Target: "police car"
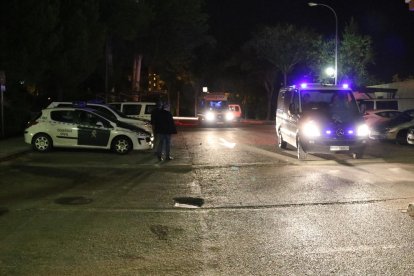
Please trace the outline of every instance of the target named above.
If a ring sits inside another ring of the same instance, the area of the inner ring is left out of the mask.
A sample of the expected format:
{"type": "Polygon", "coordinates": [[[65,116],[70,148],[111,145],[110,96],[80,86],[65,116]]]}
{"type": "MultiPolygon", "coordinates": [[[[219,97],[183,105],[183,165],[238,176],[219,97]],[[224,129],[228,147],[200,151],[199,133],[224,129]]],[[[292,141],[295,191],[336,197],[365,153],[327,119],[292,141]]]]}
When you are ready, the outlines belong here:
{"type": "Polygon", "coordinates": [[[37,118],[29,122],[24,134],[25,143],[31,144],[35,151],[44,152],[50,151],[54,147],[86,148],[105,149],[110,149],[119,154],[125,154],[133,150],[147,150],[153,148],[153,139],[151,133],[132,125],[116,120],[112,119],[103,113],[92,109],[83,108],[60,107],[62,108],[51,108],[43,109],[37,118]]]}
{"type": "Polygon", "coordinates": [[[106,114],[109,118],[137,126],[138,127],[143,129],[148,132],[153,133],[152,127],[149,120],[134,118],[130,117],[111,106],[99,102],[79,101],[73,102],[51,102],[46,108],[65,107],[88,108],[96,110],[106,114]]]}

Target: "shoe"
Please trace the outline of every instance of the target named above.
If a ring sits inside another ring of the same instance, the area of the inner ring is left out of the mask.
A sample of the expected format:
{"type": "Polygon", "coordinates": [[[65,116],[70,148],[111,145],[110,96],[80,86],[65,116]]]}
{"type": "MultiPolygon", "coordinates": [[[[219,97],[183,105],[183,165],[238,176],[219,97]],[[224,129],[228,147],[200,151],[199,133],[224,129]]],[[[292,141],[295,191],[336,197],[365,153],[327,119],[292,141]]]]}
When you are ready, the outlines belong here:
{"type": "Polygon", "coordinates": [[[172,160],[175,159],[171,156],[168,156],[167,159],[168,160],[172,160]]]}
{"type": "Polygon", "coordinates": [[[164,158],[161,156],[157,156],[159,161],[164,161],[164,158]]]}

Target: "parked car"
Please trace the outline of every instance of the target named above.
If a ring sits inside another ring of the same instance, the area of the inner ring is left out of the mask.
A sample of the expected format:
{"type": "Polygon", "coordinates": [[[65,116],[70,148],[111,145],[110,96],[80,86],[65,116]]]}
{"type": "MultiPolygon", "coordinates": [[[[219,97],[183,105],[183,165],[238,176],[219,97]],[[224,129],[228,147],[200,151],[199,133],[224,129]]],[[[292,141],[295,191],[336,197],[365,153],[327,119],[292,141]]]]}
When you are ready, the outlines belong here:
{"type": "Polygon", "coordinates": [[[363,115],[366,124],[371,127],[379,123],[387,121],[401,114],[401,111],[388,109],[385,109],[381,110],[369,110],[365,111],[364,116],[363,115]]]}
{"type": "Polygon", "coordinates": [[[156,108],[156,103],[154,102],[111,102],[113,103],[109,103],[109,105],[128,116],[129,117],[141,119],[150,121],[151,119],[151,114],[154,108],[156,108]]]}
{"type": "Polygon", "coordinates": [[[414,117],[411,116],[411,111],[408,110],[403,112],[396,117],[384,122],[376,124],[371,128],[369,136],[370,139],[378,140],[382,140],[395,141],[396,143],[400,143],[405,144],[407,141],[407,137],[408,129],[414,125],[414,117]]]}
{"type": "Polygon", "coordinates": [[[102,112],[114,120],[116,120],[130,124],[131,124],[151,133],[153,132],[152,127],[149,120],[145,120],[136,118],[132,118],[121,112],[113,107],[109,105],[99,103],[95,103],[79,101],[80,102],[53,102],[49,104],[47,108],[62,107],[85,107],[94,109],[102,112]]]}
{"type": "Polygon", "coordinates": [[[31,145],[35,151],[44,152],[50,151],[54,147],[85,148],[106,149],[110,149],[119,154],[125,154],[133,150],[147,150],[153,148],[153,139],[151,133],[147,132],[140,128],[120,121],[114,120],[100,111],[86,108],[79,108],[64,107],[60,108],[52,108],[44,109],[34,120],[30,121],[24,133],[24,138],[26,143],[31,145]]]}

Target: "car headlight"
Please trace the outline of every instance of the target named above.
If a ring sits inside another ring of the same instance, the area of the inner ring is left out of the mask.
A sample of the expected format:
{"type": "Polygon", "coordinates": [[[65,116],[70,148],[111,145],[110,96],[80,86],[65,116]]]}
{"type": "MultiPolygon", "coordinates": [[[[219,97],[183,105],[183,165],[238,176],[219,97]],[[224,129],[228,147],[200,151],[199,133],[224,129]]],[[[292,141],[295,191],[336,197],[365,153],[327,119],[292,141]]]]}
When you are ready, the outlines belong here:
{"type": "Polygon", "coordinates": [[[230,121],[234,119],[234,114],[230,112],[228,112],[227,114],[226,112],[225,119],[228,121],[230,121]]]}
{"type": "Polygon", "coordinates": [[[305,136],[312,137],[317,137],[321,135],[320,130],[317,124],[313,121],[309,121],[303,125],[303,132],[305,136]]]}
{"type": "Polygon", "coordinates": [[[368,126],[366,124],[362,124],[357,127],[357,136],[368,136],[370,131],[368,126]]]}
{"type": "Polygon", "coordinates": [[[205,115],[206,120],[209,121],[214,121],[215,119],[215,114],[212,112],[207,112],[205,115]]]}

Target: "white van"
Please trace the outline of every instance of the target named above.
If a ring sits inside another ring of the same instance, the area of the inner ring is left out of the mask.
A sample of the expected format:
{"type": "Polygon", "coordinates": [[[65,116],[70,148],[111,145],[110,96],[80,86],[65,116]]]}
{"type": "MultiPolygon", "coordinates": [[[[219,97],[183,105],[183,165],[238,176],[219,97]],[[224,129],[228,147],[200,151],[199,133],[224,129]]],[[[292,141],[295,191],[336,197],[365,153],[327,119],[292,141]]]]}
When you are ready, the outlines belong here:
{"type": "Polygon", "coordinates": [[[154,102],[113,102],[107,104],[123,113],[129,117],[136,118],[143,120],[147,120],[150,121],[151,119],[151,114],[154,108],[156,108],[156,103],[154,102]]]}

